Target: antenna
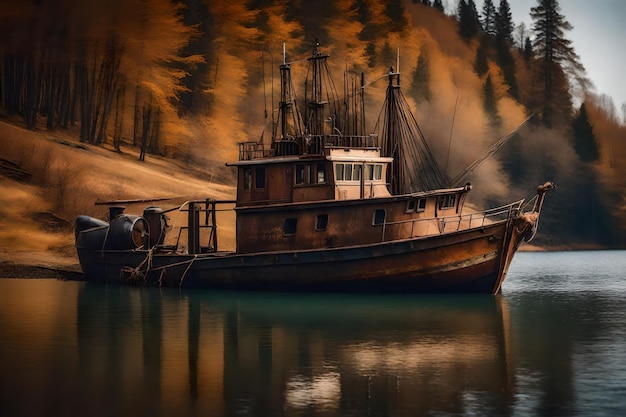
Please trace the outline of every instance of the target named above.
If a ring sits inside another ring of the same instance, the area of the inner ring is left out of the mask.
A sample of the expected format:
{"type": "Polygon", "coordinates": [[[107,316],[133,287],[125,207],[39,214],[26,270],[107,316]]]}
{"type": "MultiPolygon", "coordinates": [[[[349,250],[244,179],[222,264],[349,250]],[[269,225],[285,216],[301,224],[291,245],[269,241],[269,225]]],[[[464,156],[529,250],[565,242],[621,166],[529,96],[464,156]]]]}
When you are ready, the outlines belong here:
{"type": "Polygon", "coordinates": [[[287,43],[283,42],[283,65],[286,64],[286,44],[287,43]]]}
{"type": "Polygon", "coordinates": [[[396,68],[397,74],[400,74],[400,49],[401,48],[397,47],[397,57],[396,68]]]}

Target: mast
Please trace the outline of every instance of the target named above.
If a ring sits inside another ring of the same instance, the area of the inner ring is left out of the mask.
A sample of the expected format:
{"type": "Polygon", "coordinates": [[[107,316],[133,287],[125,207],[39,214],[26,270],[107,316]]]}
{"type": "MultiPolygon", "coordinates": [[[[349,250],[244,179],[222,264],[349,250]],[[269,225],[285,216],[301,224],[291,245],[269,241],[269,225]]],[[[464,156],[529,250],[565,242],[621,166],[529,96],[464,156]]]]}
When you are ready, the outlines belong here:
{"type": "Polygon", "coordinates": [[[389,79],[383,110],[377,124],[381,137],[381,150],[384,156],[393,157],[388,177],[390,183],[389,192],[395,195],[448,187],[449,179],[437,162],[419,126],[412,113],[409,105],[400,88],[400,73],[394,71],[393,66],[387,75],[389,79]]]}
{"type": "Polygon", "coordinates": [[[307,133],[312,135],[341,134],[342,128],[342,122],[338,116],[338,105],[339,101],[335,86],[330,75],[327,59],[329,55],[319,51],[319,42],[316,40],[312,55],[308,60],[308,76],[305,86],[305,94],[306,106],[308,113],[305,121],[307,133]],[[326,126],[327,122],[330,124],[328,128],[326,126]]]}
{"type": "Polygon", "coordinates": [[[296,96],[291,75],[291,68],[286,59],[286,51],[285,44],[283,44],[283,62],[280,66],[280,99],[279,103],[278,116],[272,137],[272,146],[277,141],[293,141],[302,136],[304,130],[302,118],[297,106],[296,100],[296,96]]]}

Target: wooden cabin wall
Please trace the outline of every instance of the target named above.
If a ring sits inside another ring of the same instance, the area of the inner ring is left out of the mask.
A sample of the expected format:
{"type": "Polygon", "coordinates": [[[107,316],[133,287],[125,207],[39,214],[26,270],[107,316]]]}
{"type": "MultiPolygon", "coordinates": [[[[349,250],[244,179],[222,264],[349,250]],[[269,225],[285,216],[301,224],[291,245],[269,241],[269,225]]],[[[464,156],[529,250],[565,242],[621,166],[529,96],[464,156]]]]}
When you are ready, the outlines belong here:
{"type": "MultiPolygon", "coordinates": [[[[240,166],[238,170],[238,177],[237,196],[238,206],[246,206],[254,204],[266,205],[271,204],[281,204],[293,202],[299,202],[333,200],[335,196],[333,177],[329,174],[331,166],[327,165],[324,183],[310,183],[294,184],[294,164],[290,163],[280,164],[250,165],[240,166]],[[258,187],[257,178],[260,174],[259,170],[264,170],[264,179],[262,187],[258,187]]],[[[313,166],[317,162],[307,162],[313,166]]]]}
{"type": "Polygon", "coordinates": [[[326,184],[322,185],[318,184],[319,185],[295,186],[293,190],[293,202],[321,201],[328,200],[333,200],[335,197],[334,186],[331,184],[326,184]]]}
{"type": "Polygon", "coordinates": [[[286,165],[278,164],[276,165],[254,165],[240,166],[238,170],[237,202],[238,206],[243,206],[253,204],[268,204],[287,203],[292,202],[293,196],[293,171],[291,165],[286,165]],[[263,187],[257,187],[256,178],[259,169],[265,170],[265,179],[263,187]],[[252,171],[252,178],[250,186],[246,186],[246,170],[252,171]]]}
{"type": "Polygon", "coordinates": [[[280,210],[274,207],[270,210],[258,209],[248,209],[237,211],[237,239],[238,253],[250,253],[259,251],[316,249],[375,243],[383,241],[407,238],[411,236],[440,233],[437,220],[410,222],[394,225],[389,223],[420,219],[432,218],[435,214],[435,197],[424,211],[407,210],[410,198],[395,198],[382,200],[372,200],[371,204],[364,204],[362,200],[357,204],[347,204],[343,202],[321,205],[293,205],[280,210]],[[384,210],[385,225],[373,225],[376,210],[384,210]],[[294,235],[285,235],[285,221],[296,221],[296,229],[294,235]],[[320,216],[328,216],[325,230],[315,230],[320,216]]]}

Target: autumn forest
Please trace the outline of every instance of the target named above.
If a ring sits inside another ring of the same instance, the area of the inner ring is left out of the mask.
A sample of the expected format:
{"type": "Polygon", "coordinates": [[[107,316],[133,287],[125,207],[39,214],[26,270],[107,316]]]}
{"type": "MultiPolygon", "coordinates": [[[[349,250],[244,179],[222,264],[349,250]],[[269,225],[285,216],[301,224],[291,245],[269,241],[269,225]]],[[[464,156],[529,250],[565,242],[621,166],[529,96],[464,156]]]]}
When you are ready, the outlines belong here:
{"type": "Polygon", "coordinates": [[[626,127],[610,96],[596,95],[568,35],[570,25],[555,0],[538,0],[529,11],[532,28],[513,21],[507,0],[485,0],[478,9],[474,0],[447,1],[431,0],[142,0],[36,0],[18,1],[0,0],[0,112],[4,120],[34,131],[71,131],[75,141],[121,153],[133,150],[144,164],[151,164],[151,155],[172,159],[191,166],[218,165],[237,157],[236,143],[260,138],[267,133],[278,90],[277,68],[284,58],[293,63],[296,91],[307,67],[297,63],[310,54],[316,40],[329,56],[339,92],[362,75],[367,79],[366,111],[370,121],[375,122],[386,85],[378,79],[399,63],[402,89],[435,156],[452,178],[462,171],[501,138],[515,131],[511,139],[471,174],[473,205],[498,204],[534,193],[534,187],[551,179],[558,189],[548,198],[537,243],[547,247],[625,247],[626,239],[626,127]]]}

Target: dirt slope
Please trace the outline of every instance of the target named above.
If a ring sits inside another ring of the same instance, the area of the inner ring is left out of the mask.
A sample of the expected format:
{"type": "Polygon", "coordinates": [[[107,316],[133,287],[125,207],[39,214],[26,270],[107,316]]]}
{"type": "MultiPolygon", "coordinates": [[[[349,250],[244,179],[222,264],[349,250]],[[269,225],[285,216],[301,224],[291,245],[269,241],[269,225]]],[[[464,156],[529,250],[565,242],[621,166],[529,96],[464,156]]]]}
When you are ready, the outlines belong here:
{"type": "MultiPolygon", "coordinates": [[[[141,199],[170,199],[154,203],[164,208],[173,207],[187,200],[208,198],[233,199],[235,194],[233,173],[221,162],[208,159],[204,167],[188,167],[181,163],[148,155],[145,162],[138,161],[136,151],[124,149],[125,153],[119,154],[106,147],[96,147],[79,143],[75,140],[76,132],[30,131],[0,120],[0,159],[14,163],[33,176],[27,181],[19,181],[0,171],[0,276],[13,275],[11,264],[38,266],[49,268],[73,268],[78,264],[74,248],[73,222],[77,214],[83,214],[106,219],[108,206],[94,204],[102,201],[141,199]]],[[[234,226],[220,225],[221,238],[227,242],[233,239],[234,226]]],[[[140,212],[143,208],[152,204],[148,201],[137,204],[125,204],[128,212],[140,212]]]]}

